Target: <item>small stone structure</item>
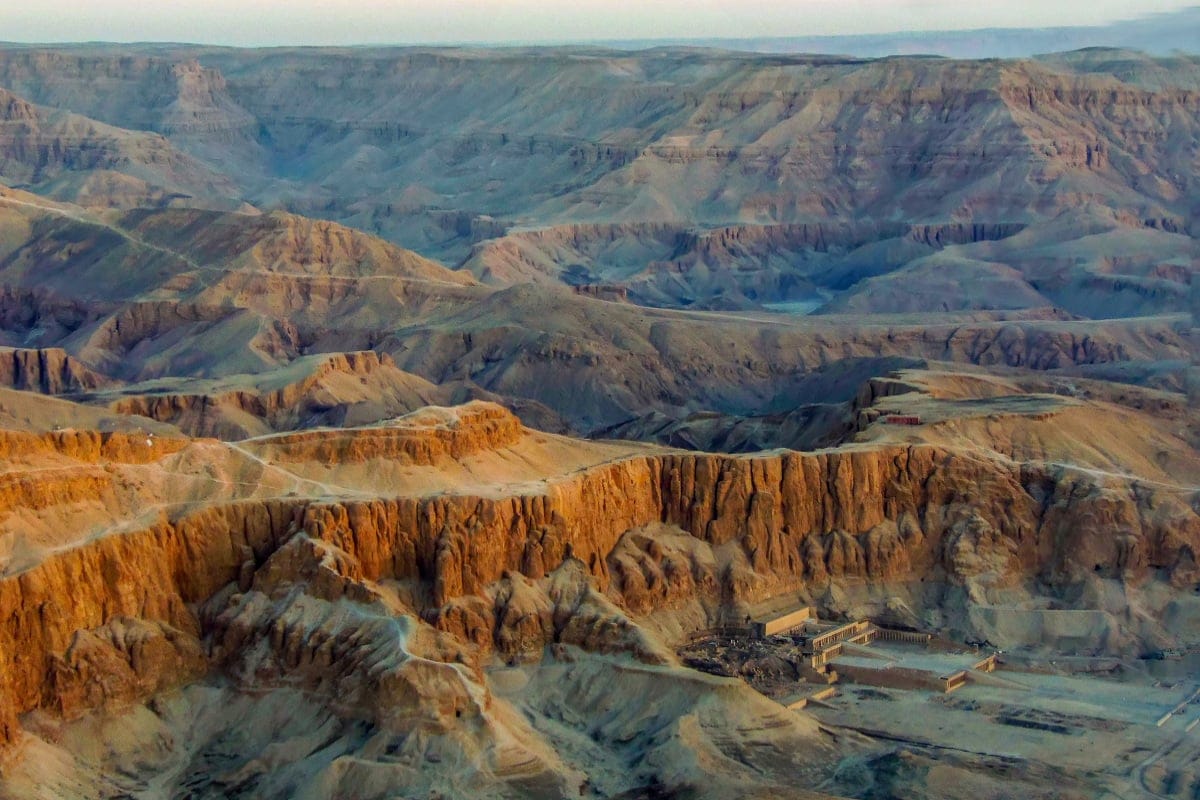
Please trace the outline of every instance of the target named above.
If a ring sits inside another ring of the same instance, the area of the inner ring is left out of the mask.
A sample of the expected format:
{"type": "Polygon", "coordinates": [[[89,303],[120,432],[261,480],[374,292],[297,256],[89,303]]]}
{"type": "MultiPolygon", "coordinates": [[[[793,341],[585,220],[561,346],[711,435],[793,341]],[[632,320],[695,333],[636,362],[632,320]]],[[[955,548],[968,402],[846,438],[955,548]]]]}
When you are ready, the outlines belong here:
{"type": "Polygon", "coordinates": [[[694,656],[694,667],[726,676],[738,675],[743,665],[776,651],[798,671],[799,684],[812,686],[812,690],[785,694],[768,680],[767,691],[788,709],[800,709],[834,695],[839,681],[906,690],[923,690],[949,693],[959,689],[981,673],[992,673],[997,667],[997,655],[970,654],[951,647],[925,632],[879,627],[866,618],[843,623],[823,621],[815,616],[811,607],[794,605],[753,613],[745,617],[745,625],[724,626],[696,632],[688,638],[688,647],[712,642],[711,652],[694,656]],[[875,640],[891,646],[868,647],[875,640]],[[727,660],[732,653],[736,661],[727,660]]]}
{"type": "Polygon", "coordinates": [[[958,668],[941,661],[934,663],[914,663],[902,657],[890,658],[885,654],[871,657],[857,656],[842,656],[835,660],[839,676],[848,682],[906,690],[929,690],[950,693],[967,684],[972,671],[993,672],[996,666],[996,656],[992,654],[958,668]],[[952,671],[943,671],[950,666],[952,671]]]}
{"type": "Polygon", "coordinates": [[[876,628],[874,638],[881,641],[892,641],[911,644],[929,645],[933,638],[932,634],[913,631],[901,630],[886,628],[876,628]]]}
{"type": "Polygon", "coordinates": [[[874,628],[868,620],[860,620],[832,628],[814,636],[807,642],[807,649],[811,652],[818,652],[826,649],[833,645],[847,641],[858,644],[868,644],[874,637],[874,628]]]}
{"type": "Polygon", "coordinates": [[[819,703],[832,697],[838,693],[836,687],[830,686],[808,694],[802,694],[792,695],[781,700],[780,703],[790,710],[801,710],[807,707],[810,702],[815,702],[819,703]]]}
{"type": "Polygon", "coordinates": [[[756,639],[790,632],[802,627],[812,618],[812,610],[808,606],[790,611],[774,614],[752,622],[751,626],[756,639]]]}

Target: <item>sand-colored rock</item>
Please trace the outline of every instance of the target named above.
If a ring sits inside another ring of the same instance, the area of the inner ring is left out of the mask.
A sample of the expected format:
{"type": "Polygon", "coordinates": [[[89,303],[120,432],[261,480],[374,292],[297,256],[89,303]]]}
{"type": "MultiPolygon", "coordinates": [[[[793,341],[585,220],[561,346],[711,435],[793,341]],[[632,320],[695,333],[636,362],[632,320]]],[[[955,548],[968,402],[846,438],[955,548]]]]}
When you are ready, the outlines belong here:
{"type": "Polygon", "coordinates": [[[53,395],[96,389],[106,384],[106,379],[67,354],[63,349],[55,348],[34,350],[0,348],[0,384],[16,389],[36,391],[53,395]]]}
{"type": "Polygon", "coordinates": [[[7,183],[37,186],[45,194],[68,200],[84,200],[102,206],[130,204],[167,204],[175,196],[191,196],[195,202],[233,209],[241,205],[232,181],[197,159],[181,151],[160,134],[114,127],[76,113],[39,106],[0,88],[0,173],[7,183]],[[110,196],[96,194],[97,185],[92,183],[88,192],[81,187],[95,171],[119,175],[120,190],[110,196]]]}
{"type": "Polygon", "coordinates": [[[280,435],[259,440],[250,445],[254,452],[274,462],[285,463],[296,461],[333,465],[360,462],[370,459],[383,459],[403,464],[428,465],[449,459],[461,459],[478,452],[502,449],[517,442],[524,433],[520,421],[509,412],[493,404],[478,402],[451,409],[424,408],[398,420],[393,424],[342,432],[328,430],[280,435]]]}
{"type": "MultiPolygon", "coordinates": [[[[1098,481],[1087,473],[930,446],[878,446],[815,454],[787,453],[751,457],[669,454],[629,457],[557,479],[540,492],[498,498],[468,494],[371,500],[247,502],[205,510],[48,556],[42,564],[0,582],[0,607],[13,624],[5,628],[9,698],[19,711],[59,703],[45,661],[67,651],[77,631],[100,628],[121,615],[162,622],[195,635],[199,624],[186,604],[202,602],[230,582],[245,586],[288,538],[302,534],[332,547],[326,555],[310,548],[307,560],[333,558],[335,580],[320,593],[332,599],[359,597],[354,582],[417,581],[429,587],[429,603],[412,609],[468,641],[517,653],[542,640],[610,647],[614,636],[598,632],[579,610],[553,579],[544,600],[523,581],[543,579],[574,560],[604,587],[630,587],[630,603],[644,610],[668,604],[689,592],[729,591],[749,602],[787,587],[840,579],[887,580],[917,576],[962,583],[986,573],[1066,585],[1099,568],[1137,582],[1156,570],[1180,584],[1194,579],[1200,519],[1175,493],[1122,481],[1098,481]],[[658,523],[674,524],[714,550],[736,543],[758,577],[743,586],[645,544],[645,558],[617,548],[627,531],[658,523]],[[461,603],[498,585],[491,608],[461,603]],[[632,575],[658,572],[661,589],[640,588],[632,575]]],[[[334,465],[373,455],[431,461],[465,458],[480,448],[503,447],[520,429],[514,418],[496,407],[468,406],[451,418],[432,410],[424,428],[309,434],[274,445],[282,458],[305,456],[334,465]]]]}
{"type": "Polygon", "coordinates": [[[92,395],[90,400],[98,403],[115,396],[109,406],[115,413],[142,416],[171,424],[195,436],[212,436],[225,439],[243,439],[274,431],[322,425],[360,425],[405,414],[447,397],[449,393],[416,376],[398,370],[390,357],[369,350],[296,360],[290,367],[267,376],[232,376],[216,381],[171,382],[170,389],[164,392],[162,381],[143,384],[144,394],[138,394],[138,387],[125,387],[118,393],[92,395]]]}
{"type": "Polygon", "coordinates": [[[197,679],[207,671],[207,663],[196,635],[176,630],[163,623],[117,617],[98,629],[76,632],[64,654],[50,656],[47,694],[53,698],[55,713],[69,719],[82,713],[137,700],[197,679]]]}
{"type": "MultiPolygon", "coordinates": [[[[198,622],[187,604],[202,601],[236,578],[246,558],[262,558],[275,549],[294,523],[295,510],[282,503],[255,503],[204,510],[172,523],[164,520],[146,530],[104,538],[50,557],[38,566],[0,581],[0,604],[8,621],[3,630],[0,650],[7,693],[4,704],[18,714],[34,708],[61,705],[50,665],[67,654],[78,632],[102,628],[121,616],[163,623],[192,636],[199,634],[198,622]]],[[[139,671],[137,680],[147,679],[139,671]]]]}
{"type": "Polygon", "coordinates": [[[185,448],[189,440],[183,438],[161,437],[147,437],[146,433],[106,432],[91,430],[60,429],[41,433],[8,430],[0,433],[0,457],[11,460],[37,455],[56,454],[74,460],[92,464],[119,463],[144,464],[185,448]]]}
{"type": "MultiPolygon", "coordinates": [[[[1185,400],[1195,265],[1196,59],[1095,51],[1022,60],[862,59],[682,51],[391,49],[283,50],[90,45],[0,49],[0,177],[22,188],[0,188],[0,743],[6,751],[0,793],[111,796],[155,794],[426,796],[806,797],[805,785],[868,793],[990,793],[1016,761],[976,755],[938,725],[941,745],[859,759],[867,740],[756,696],[739,680],[697,677],[667,649],[702,627],[742,623],[757,602],[809,604],[826,617],[878,617],[1006,647],[1055,650],[1099,670],[1109,658],[1168,648],[1200,636],[1197,419],[1185,400]],[[625,438],[600,442],[531,430],[521,420],[572,433],[625,438]]],[[[1140,785],[1165,794],[1191,785],[1187,754],[1153,732],[1142,744],[1140,785]]],[[[792,675],[783,658],[761,657],[749,669],[792,675]]],[[[1023,763],[1045,783],[1053,771],[1026,750],[1023,763]]],[[[995,714],[949,703],[934,712],[995,714]]],[[[889,703],[862,693],[843,707],[889,703]]]]}

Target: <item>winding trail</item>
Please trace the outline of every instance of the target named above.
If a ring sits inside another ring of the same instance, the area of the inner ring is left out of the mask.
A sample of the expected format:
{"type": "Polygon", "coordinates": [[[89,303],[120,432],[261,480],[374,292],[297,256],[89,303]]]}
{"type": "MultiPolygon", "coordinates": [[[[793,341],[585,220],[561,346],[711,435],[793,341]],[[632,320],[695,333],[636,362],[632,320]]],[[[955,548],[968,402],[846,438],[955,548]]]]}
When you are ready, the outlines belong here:
{"type": "Polygon", "coordinates": [[[277,276],[300,279],[355,283],[367,281],[389,281],[469,288],[479,284],[464,284],[406,275],[378,274],[356,276],[352,275],[337,275],[268,269],[253,269],[205,265],[199,263],[185,253],[153,243],[128,230],[88,215],[52,205],[44,205],[19,199],[5,195],[0,190],[0,203],[30,208],[65,218],[82,224],[106,229],[138,247],[148,249],[177,260],[187,266],[190,271],[216,273],[220,275],[241,274],[251,274],[277,276]]]}

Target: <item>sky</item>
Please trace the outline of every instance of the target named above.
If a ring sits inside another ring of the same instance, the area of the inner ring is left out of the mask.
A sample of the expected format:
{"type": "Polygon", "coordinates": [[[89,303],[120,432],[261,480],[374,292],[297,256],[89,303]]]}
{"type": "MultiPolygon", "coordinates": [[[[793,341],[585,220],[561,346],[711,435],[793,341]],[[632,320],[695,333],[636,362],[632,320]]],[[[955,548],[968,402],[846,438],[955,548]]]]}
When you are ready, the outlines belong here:
{"type": "Polygon", "coordinates": [[[857,34],[998,27],[1038,27],[1103,24],[1155,12],[1172,11],[1196,5],[1200,0],[999,0],[985,3],[960,0],[579,0],[420,0],[46,0],[0,0],[0,40],[26,42],[110,41],[170,41],[249,46],[294,45],[557,42],[624,39],[737,38],[857,34]]]}

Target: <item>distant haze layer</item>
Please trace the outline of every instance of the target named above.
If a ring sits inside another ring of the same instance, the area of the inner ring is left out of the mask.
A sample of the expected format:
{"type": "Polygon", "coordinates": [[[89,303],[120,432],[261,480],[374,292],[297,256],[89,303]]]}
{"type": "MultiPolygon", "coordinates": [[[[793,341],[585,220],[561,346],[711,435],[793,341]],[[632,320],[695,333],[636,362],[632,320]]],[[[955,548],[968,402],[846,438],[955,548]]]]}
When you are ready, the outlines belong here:
{"type": "Polygon", "coordinates": [[[1022,1],[973,5],[950,0],[720,0],[658,0],[653,3],[606,0],[559,3],[534,0],[443,0],[435,3],[410,0],[263,0],[251,4],[238,0],[182,0],[154,5],[136,0],[45,0],[26,4],[6,3],[0,10],[0,37],[9,41],[40,42],[91,41],[173,41],[250,46],[320,44],[517,42],[530,43],[632,39],[803,37],[981,29],[1097,26],[1153,13],[1176,11],[1195,5],[1194,0],[1059,0],[1053,3],[1022,1]]]}

